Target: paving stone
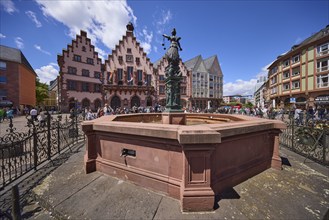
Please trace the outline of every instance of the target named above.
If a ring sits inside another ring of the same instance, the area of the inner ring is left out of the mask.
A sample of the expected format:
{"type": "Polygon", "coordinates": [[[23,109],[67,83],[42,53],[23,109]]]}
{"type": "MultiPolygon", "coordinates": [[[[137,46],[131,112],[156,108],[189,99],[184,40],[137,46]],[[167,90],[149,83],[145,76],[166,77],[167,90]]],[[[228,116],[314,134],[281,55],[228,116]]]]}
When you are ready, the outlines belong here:
{"type": "MultiPolygon", "coordinates": [[[[222,193],[216,197],[215,210],[212,212],[182,213],[179,200],[173,199],[124,181],[96,172],[86,175],[83,170],[83,152],[78,152],[47,177],[34,191],[39,193],[44,200],[48,202],[53,210],[54,215],[69,219],[325,219],[328,215],[329,205],[328,201],[329,191],[328,168],[314,163],[304,163],[304,158],[286,149],[280,149],[281,155],[287,159],[291,166],[285,165],[281,171],[269,169],[222,193]]],[[[42,212],[35,216],[43,216],[42,212]]]]}

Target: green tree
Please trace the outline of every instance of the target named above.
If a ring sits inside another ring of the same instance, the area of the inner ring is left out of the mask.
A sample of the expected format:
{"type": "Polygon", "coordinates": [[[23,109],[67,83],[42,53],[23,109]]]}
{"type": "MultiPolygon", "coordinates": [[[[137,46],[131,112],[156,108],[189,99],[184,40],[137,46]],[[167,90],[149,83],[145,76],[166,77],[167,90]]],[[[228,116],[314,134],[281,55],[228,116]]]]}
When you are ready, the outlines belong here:
{"type": "Polygon", "coordinates": [[[243,106],[249,108],[253,108],[253,104],[250,102],[248,102],[243,106]]]}
{"type": "Polygon", "coordinates": [[[36,81],[36,101],[37,105],[43,104],[42,103],[44,100],[45,99],[49,97],[48,94],[48,85],[45,83],[41,83],[39,78],[37,76],[36,81]]]}

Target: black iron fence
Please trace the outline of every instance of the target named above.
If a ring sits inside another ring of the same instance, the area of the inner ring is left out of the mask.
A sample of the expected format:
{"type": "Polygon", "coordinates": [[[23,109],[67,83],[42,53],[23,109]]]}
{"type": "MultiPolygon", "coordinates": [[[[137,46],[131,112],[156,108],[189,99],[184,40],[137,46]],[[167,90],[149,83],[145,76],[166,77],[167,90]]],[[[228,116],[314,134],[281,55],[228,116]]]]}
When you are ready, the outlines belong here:
{"type": "Polygon", "coordinates": [[[5,134],[0,137],[0,191],[10,184],[29,172],[37,169],[39,165],[59,154],[65,149],[73,146],[81,140],[84,140],[84,133],[82,132],[80,124],[83,118],[77,114],[71,116],[73,117],[63,119],[61,115],[50,115],[47,111],[45,119],[40,121],[29,116],[27,118],[27,129],[23,132],[17,132],[11,118],[5,134]]]}
{"type": "Polygon", "coordinates": [[[306,123],[303,125],[297,121],[292,118],[287,122],[287,127],[280,135],[280,146],[286,147],[299,154],[305,156],[305,160],[304,162],[308,159],[315,161],[324,165],[329,166],[329,128],[327,122],[318,122],[306,123]]]}

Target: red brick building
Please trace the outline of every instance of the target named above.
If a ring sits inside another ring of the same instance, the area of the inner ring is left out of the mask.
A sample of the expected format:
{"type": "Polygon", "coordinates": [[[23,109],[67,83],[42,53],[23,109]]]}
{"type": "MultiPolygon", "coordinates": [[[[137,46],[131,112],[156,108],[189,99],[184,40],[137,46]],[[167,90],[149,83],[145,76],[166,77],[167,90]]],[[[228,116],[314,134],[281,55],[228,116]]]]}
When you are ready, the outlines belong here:
{"type": "Polygon", "coordinates": [[[26,106],[30,107],[36,105],[36,79],[37,75],[32,67],[24,55],[20,50],[1,45],[0,46],[0,105],[5,106],[9,105],[22,109],[26,106]]]}

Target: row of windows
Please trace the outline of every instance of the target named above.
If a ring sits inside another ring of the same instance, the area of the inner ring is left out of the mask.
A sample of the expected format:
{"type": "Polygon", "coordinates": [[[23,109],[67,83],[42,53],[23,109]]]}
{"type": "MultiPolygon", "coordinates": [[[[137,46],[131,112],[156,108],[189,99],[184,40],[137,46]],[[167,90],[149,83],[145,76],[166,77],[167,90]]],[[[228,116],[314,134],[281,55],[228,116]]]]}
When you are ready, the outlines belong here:
{"type": "MultiPolygon", "coordinates": [[[[134,62],[134,58],[133,55],[126,55],[126,62],[128,63],[132,63],[134,62]]],[[[118,56],[118,60],[121,65],[123,61],[123,56],[118,56]]],[[[140,63],[140,59],[141,58],[137,57],[135,59],[136,64],[139,65],[140,63]]]]}
{"type": "MultiPolygon", "coordinates": [[[[82,59],[80,55],[74,55],[73,57],[73,61],[80,62],[82,62],[82,59]]],[[[94,59],[90,58],[87,58],[86,61],[87,64],[89,64],[93,65],[94,63],[94,59]]]]}
{"type": "MultiPolygon", "coordinates": [[[[329,88],[329,74],[325,74],[327,75],[320,75],[316,77],[317,82],[316,87],[319,88],[329,88]]],[[[298,79],[297,81],[293,81],[288,83],[284,83],[282,86],[282,90],[285,91],[292,89],[299,89],[300,87],[300,82],[298,79]]],[[[276,94],[277,92],[277,86],[271,88],[271,94],[276,94]]]]}
{"type": "MultiPolygon", "coordinates": [[[[317,73],[324,72],[329,70],[328,62],[329,64],[329,59],[324,59],[317,62],[317,73]]],[[[290,78],[290,74],[292,76],[292,77],[300,75],[300,69],[299,67],[297,68],[292,69],[291,74],[290,72],[290,70],[284,71],[282,77],[283,79],[287,79],[290,78]]],[[[273,76],[275,77],[271,78],[271,84],[275,84],[277,81],[277,76],[273,76]]]]}
{"type": "Polygon", "coordinates": [[[67,90],[75,91],[90,92],[101,92],[101,84],[94,84],[86,82],[80,82],[72,80],[67,80],[67,90]]]}
{"type": "MultiPolygon", "coordinates": [[[[300,87],[300,81],[295,81],[291,82],[291,89],[299,89],[300,87]]],[[[290,83],[286,83],[282,85],[283,90],[285,91],[290,89],[290,83]]]]}
{"type": "Polygon", "coordinates": [[[290,73],[290,70],[288,70],[284,72],[283,71],[283,75],[282,78],[285,79],[290,78],[290,74],[292,77],[294,77],[300,75],[300,69],[299,67],[297,68],[292,69],[291,74],[290,73]]]}
{"type": "MultiPolygon", "coordinates": [[[[77,68],[75,67],[70,67],[69,65],[68,70],[68,74],[76,75],[77,73],[77,68]]],[[[87,69],[82,69],[81,74],[83,76],[90,77],[90,71],[87,69]]],[[[101,74],[100,72],[96,72],[95,70],[94,75],[93,77],[96,78],[100,78],[101,74]]]]}
{"type": "Polygon", "coordinates": [[[299,54],[294,56],[290,59],[290,58],[284,61],[283,62],[282,64],[283,68],[290,66],[290,64],[294,64],[299,62],[300,60],[300,56],[299,54]]]}
{"type": "MultiPolygon", "coordinates": [[[[131,80],[132,80],[134,72],[133,74],[133,67],[127,67],[127,77],[128,81],[131,80]]],[[[117,78],[119,81],[123,79],[123,69],[119,68],[117,70],[117,78]]],[[[141,70],[137,70],[137,79],[138,81],[142,81],[143,75],[143,71],[141,70]]],[[[152,76],[148,74],[146,80],[150,80],[151,79],[147,79],[151,77],[152,76]]],[[[110,76],[111,75],[107,76],[110,77],[110,76]]]]}
{"type": "MultiPolygon", "coordinates": [[[[328,54],[329,54],[329,42],[327,42],[317,47],[317,56],[322,56],[328,54]]],[[[291,65],[289,64],[294,64],[300,62],[300,56],[299,54],[294,56],[290,59],[290,58],[283,61],[282,63],[282,67],[285,68],[289,66],[291,65]]],[[[278,67],[276,66],[269,71],[270,75],[275,73],[278,72],[278,67]]],[[[327,64],[326,66],[328,66],[327,64]]]]}

